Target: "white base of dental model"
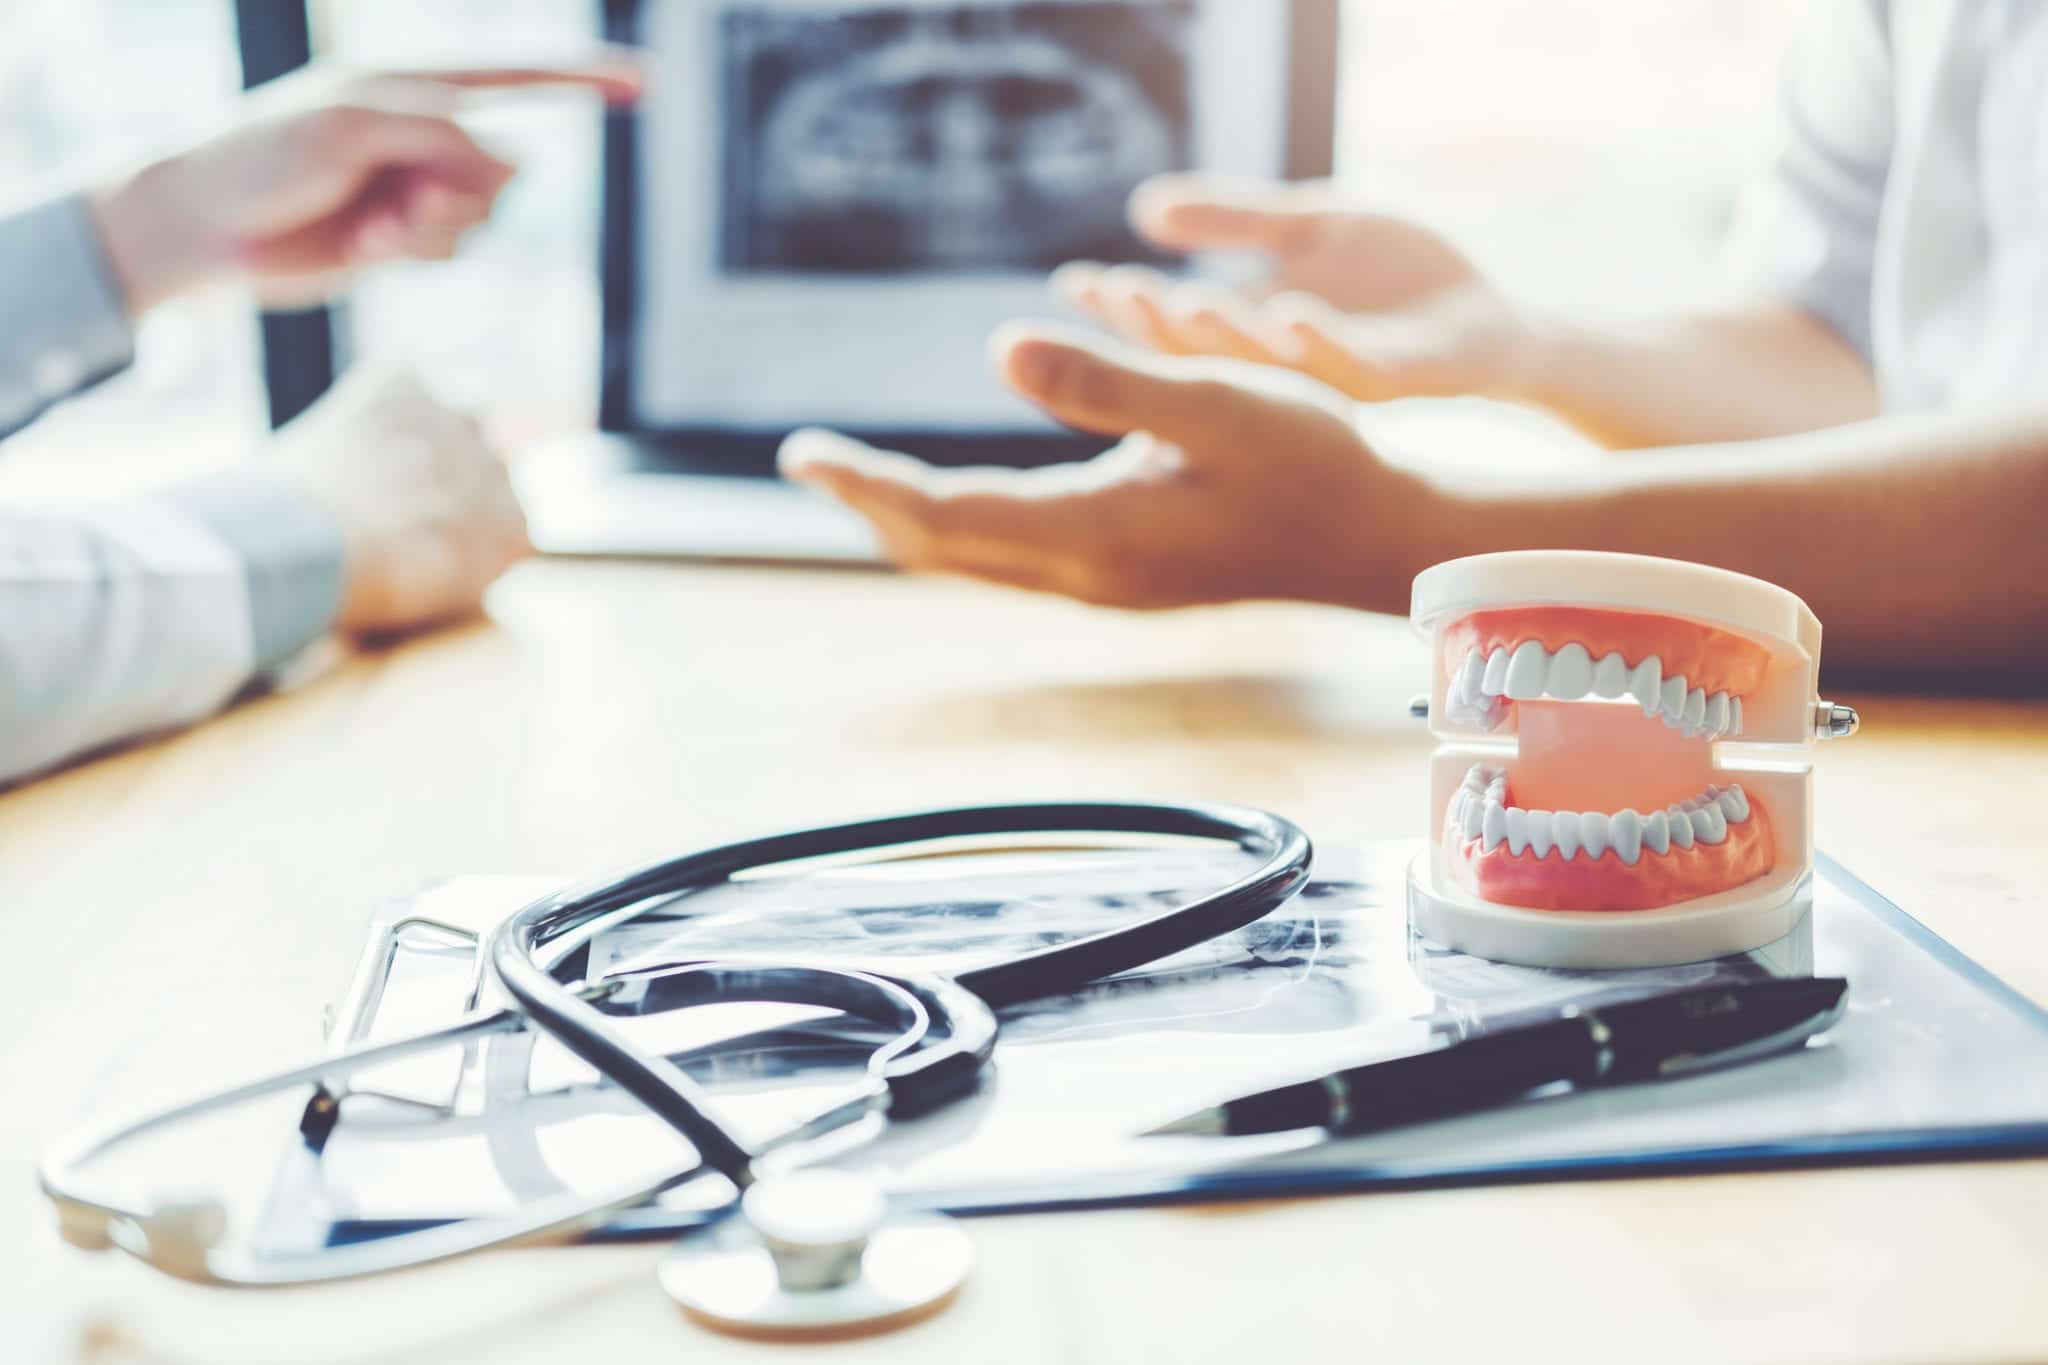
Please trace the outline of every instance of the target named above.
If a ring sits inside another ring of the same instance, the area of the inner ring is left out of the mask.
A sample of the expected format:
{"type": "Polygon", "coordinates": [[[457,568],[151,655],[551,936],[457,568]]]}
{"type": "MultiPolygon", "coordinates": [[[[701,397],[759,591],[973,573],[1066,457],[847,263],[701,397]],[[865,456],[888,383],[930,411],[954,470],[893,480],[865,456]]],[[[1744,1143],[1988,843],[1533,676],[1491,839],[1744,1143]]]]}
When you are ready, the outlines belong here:
{"type": "Polygon", "coordinates": [[[1428,940],[1481,958],[1535,967],[1579,969],[1623,969],[1675,965],[1749,952],[1791,934],[1811,907],[1813,881],[1810,872],[1788,878],[1768,877],[1729,891],[1663,909],[1620,912],[1535,911],[1486,902],[1451,884],[1441,873],[1442,850],[1432,848],[1410,863],[1406,900],[1412,928],[1428,940]]]}
{"type": "Polygon", "coordinates": [[[1478,556],[1433,566],[1415,580],[1410,621],[1431,645],[1430,724],[1435,737],[1427,823],[1432,845],[1409,868],[1407,902],[1413,930],[1432,943],[1489,959],[1544,968],[1616,969],[1671,965],[1754,951],[1797,929],[1812,902],[1812,744],[1854,732],[1854,711],[1816,699],[1821,626],[1799,597],[1775,585],[1723,570],[1651,557],[1568,551],[1530,551],[1478,556]],[[1733,825],[1714,818],[1693,839],[1662,834],[1681,807],[1653,817],[1674,790],[1704,791],[1704,801],[1732,787],[1729,821],[1746,821],[1750,800],[1767,816],[1738,854],[1733,825]],[[1552,841],[1548,831],[1575,818],[1586,837],[1552,841]],[[1726,877],[1743,857],[1756,874],[1732,886],[1726,877]],[[1675,861],[1712,854],[1722,866],[1675,861]],[[1608,837],[1626,818],[1628,837],[1608,837]],[[1687,885],[1702,893],[1671,901],[1687,885]]]}

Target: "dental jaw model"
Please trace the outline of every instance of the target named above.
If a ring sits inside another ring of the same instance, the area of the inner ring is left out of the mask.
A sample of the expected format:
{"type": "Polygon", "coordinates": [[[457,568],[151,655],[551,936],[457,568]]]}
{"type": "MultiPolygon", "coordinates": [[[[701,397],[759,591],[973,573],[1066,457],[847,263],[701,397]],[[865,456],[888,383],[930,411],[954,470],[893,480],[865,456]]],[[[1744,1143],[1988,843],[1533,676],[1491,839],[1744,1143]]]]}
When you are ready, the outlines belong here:
{"type": "Polygon", "coordinates": [[[1853,732],[1855,713],[1816,699],[1821,626],[1803,602],[1782,588],[1743,575],[1672,560],[1589,552],[1533,551],[1472,557],[1435,566],[1416,578],[1410,619],[1432,644],[1430,827],[1434,846],[1410,869],[1410,920],[1426,938],[1478,956],[1536,966],[1598,968],[1662,965],[1749,951],[1789,933],[1810,902],[1812,745],[1816,738],[1853,732]]]}

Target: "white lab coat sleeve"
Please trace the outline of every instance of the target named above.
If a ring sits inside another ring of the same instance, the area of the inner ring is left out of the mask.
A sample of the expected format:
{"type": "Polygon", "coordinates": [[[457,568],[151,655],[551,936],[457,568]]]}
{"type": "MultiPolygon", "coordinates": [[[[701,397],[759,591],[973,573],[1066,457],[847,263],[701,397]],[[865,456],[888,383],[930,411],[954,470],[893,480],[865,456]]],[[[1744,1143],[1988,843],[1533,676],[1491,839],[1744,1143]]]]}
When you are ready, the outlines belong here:
{"type": "Polygon", "coordinates": [[[0,218],[0,436],[22,427],[50,405],[125,368],[132,357],[132,338],[123,301],[106,262],[86,202],[75,196],[39,205],[0,218]]]}
{"type": "Polygon", "coordinates": [[[1740,197],[1723,262],[1729,282],[1738,292],[1792,302],[1812,312],[1868,358],[1872,356],[1871,303],[1879,226],[1894,142],[1894,102],[1889,0],[1818,0],[1788,53],[1782,74],[1770,160],[1740,197]]]}
{"type": "Polygon", "coordinates": [[[219,479],[148,499],[80,508],[0,512],[0,783],[10,782],[122,740],[190,723],[222,708],[264,668],[288,657],[328,628],[342,592],[340,533],[311,499],[283,483],[253,475],[219,479]]]}
{"type": "MultiPolygon", "coordinates": [[[[281,663],[329,627],[342,594],[342,539],[330,516],[303,491],[253,469],[167,491],[145,500],[39,511],[0,508],[0,785],[122,740],[191,722],[220,708],[262,671],[281,663]]],[[[49,405],[125,367],[132,355],[127,313],[85,201],[74,196],[0,217],[0,435],[25,424],[49,405]]]]}

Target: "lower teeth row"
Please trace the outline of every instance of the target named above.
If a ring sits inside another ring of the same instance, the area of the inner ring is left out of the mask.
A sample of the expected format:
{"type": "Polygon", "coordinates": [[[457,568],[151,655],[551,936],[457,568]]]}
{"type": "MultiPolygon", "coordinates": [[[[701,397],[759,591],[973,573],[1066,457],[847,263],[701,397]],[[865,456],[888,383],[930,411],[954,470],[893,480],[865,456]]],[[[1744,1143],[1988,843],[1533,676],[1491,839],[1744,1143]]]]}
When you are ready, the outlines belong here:
{"type": "Polygon", "coordinates": [[[1532,810],[1507,805],[1505,772],[1475,766],[1451,800],[1446,813],[1446,830],[1463,839],[1479,839],[1484,853],[1505,842],[1512,857],[1529,850],[1542,860],[1555,849],[1562,860],[1570,860],[1582,851],[1593,860],[1611,851],[1625,864],[1634,866],[1645,849],[1660,855],[1699,844],[1718,845],[1727,839],[1729,825],[1743,823],[1751,816],[1748,798],[1739,785],[1711,786],[1699,797],[1645,814],[1629,808],[1615,813],[1532,810]]]}

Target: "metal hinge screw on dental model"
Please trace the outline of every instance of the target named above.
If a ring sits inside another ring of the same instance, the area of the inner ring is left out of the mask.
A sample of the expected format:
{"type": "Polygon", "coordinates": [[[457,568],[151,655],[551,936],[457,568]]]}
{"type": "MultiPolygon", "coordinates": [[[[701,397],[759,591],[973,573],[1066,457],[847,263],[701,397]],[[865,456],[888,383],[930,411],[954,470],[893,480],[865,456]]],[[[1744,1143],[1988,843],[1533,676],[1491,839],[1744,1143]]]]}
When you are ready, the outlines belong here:
{"type": "Polygon", "coordinates": [[[1850,737],[1860,729],[1860,716],[1853,707],[1819,699],[1816,703],[1814,723],[1815,738],[1822,740],[1850,737]]]}

